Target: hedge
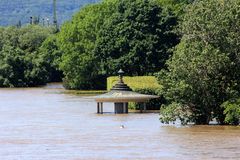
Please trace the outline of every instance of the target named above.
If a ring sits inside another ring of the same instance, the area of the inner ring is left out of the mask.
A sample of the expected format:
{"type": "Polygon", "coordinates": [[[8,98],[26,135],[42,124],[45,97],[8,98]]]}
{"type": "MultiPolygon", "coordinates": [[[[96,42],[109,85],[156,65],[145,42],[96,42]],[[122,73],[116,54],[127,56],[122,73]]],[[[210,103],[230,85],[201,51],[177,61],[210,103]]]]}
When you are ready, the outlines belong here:
{"type": "MultiPolygon", "coordinates": [[[[156,77],[152,76],[141,76],[129,77],[125,76],[127,77],[123,77],[124,84],[125,82],[129,87],[133,89],[133,90],[146,88],[155,89],[160,88],[160,86],[157,81],[156,77]]],[[[108,77],[107,80],[107,88],[108,92],[118,81],[120,79],[116,76],[112,77],[108,77]]]]}
{"type": "MultiPolygon", "coordinates": [[[[145,94],[157,95],[158,91],[161,87],[158,83],[156,77],[152,76],[143,76],[127,77],[127,76],[123,78],[124,83],[126,84],[136,92],[140,93],[145,94]]],[[[162,103],[164,103],[164,100],[161,95],[160,98],[157,99],[153,99],[148,102],[147,103],[146,105],[148,110],[159,110],[162,103]]],[[[116,76],[112,77],[108,77],[107,80],[107,88],[108,92],[118,81],[120,79],[116,76]]],[[[140,104],[138,103],[129,103],[129,109],[138,109],[140,108],[140,104]]]]}

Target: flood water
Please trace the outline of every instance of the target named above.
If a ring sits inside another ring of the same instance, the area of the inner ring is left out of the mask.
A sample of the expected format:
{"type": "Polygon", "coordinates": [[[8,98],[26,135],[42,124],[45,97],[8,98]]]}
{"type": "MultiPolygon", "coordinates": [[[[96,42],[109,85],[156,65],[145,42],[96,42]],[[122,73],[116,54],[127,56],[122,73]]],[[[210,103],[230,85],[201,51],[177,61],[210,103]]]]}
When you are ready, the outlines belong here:
{"type": "Polygon", "coordinates": [[[0,89],[0,160],[86,160],[121,160],[135,159],[140,160],[195,160],[216,159],[214,160],[240,159],[240,127],[222,126],[189,126],[185,127],[177,126],[167,126],[160,123],[158,114],[154,113],[138,114],[140,113],[133,113],[126,115],[116,115],[112,113],[113,109],[113,104],[106,104],[104,107],[105,111],[110,113],[100,115],[96,114],[96,104],[93,100],[74,95],[62,94],[63,89],[54,89],[54,87],[47,87],[43,88],[21,89],[0,89]],[[119,127],[122,125],[126,126],[123,128],[119,127]]]}

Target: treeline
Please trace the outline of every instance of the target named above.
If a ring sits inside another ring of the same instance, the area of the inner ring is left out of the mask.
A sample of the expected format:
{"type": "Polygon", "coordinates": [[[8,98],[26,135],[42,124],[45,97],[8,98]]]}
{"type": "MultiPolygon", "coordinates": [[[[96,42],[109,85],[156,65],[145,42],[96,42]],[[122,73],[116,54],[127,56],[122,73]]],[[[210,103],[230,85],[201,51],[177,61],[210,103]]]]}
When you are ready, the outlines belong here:
{"type": "Polygon", "coordinates": [[[0,86],[3,87],[14,87],[33,86],[60,79],[62,78],[59,70],[63,71],[63,78],[64,84],[67,89],[106,89],[106,78],[115,74],[121,67],[129,76],[136,75],[152,75],[165,67],[165,61],[169,58],[172,53],[172,48],[179,43],[180,39],[176,32],[178,24],[179,17],[183,12],[184,7],[188,3],[184,0],[160,0],[156,1],[146,0],[124,0],[120,1],[116,0],[104,0],[103,2],[86,6],[73,16],[73,18],[62,26],[60,32],[56,34],[52,27],[43,27],[36,25],[30,25],[22,27],[11,27],[1,28],[0,32],[3,36],[0,42],[1,60],[4,67],[2,68],[0,86]],[[5,57],[12,56],[8,58],[15,61],[10,63],[5,57]],[[18,60],[24,63],[19,66],[18,60]],[[8,52],[10,46],[13,53],[8,52]],[[6,64],[11,67],[6,68],[6,64]],[[13,75],[6,73],[14,73],[13,75]],[[26,42],[26,45],[21,44],[26,42]]]}
{"type": "Polygon", "coordinates": [[[164,97],[165,104],[161,107],[161,121],[167,123],[180,119],[183,124],[190,122],[198,124],[208,124],[213,118],[222,124],[238,124],[240,117],[239,83],[240,79],[240,44],[239,39],[240,35],[240,2],[236,0],[227,1],[222,0],[123,0],[105,0],[100,3],[84,7],[62,26],[60,32],[55,34],[47,28],[42,28],[38,26],[28,26],[21,29],[12,28],[0,29],[4,36],[11,30],[17,30],[13,36],[18,38],[5,38],[4,42],[0,41],[1,68],[0,73],[0,86],[32,86],[63,78],[64,86],[68,89],[106,89],[106,77],[114,75],[121,68],[130,76],[155,75],[161,87],[157,90],[158,94],[164,97]],[[25,35],[31,35],[33,28],[39,28],[35,33],[42,32],[36,47],[31,48],[32,40],[28,41],[27,46],[21,45],[23,30],[28,30],[25,35]],[[6,41],[14,41],[16,45],[12,44],[6,41]]]}
{"type": "Polygon", "coordinates": [[[55,28],[45,28],[40,26],[34,25],[30,25],[22,28],[12,27],[0,28],[0,83],[0,87],[28,87],[32,86],[43,85],[50,81],[59,80],[61,79],[61,71],[58,70],[55,64],[56,59],[57,55],[53,52],[45,52],[46,47],[46,43],[48,43],[49,39],[46,39],[55,33],[55,28]]]}

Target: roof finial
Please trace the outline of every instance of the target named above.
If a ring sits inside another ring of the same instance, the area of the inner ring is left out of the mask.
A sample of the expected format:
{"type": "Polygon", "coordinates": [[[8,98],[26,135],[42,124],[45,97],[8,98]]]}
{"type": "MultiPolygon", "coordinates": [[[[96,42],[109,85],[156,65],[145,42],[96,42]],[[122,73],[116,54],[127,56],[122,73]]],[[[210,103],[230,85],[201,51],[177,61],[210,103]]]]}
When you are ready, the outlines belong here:
{"type": "Polygon", "coordinates": [[[123,83],[123,76],[124,72],[121,68],[118,72],[119,76],[119,82],[123,83]]]}
{"type": "Polygon", "coordinates": [[[118,72],[119,76],[119,81],[113,86],[111,90],[114,91],[132,91],[132,89],[128,86],[125,84],[124,84],[123,80],[123,76],[124,72],[121,68],[118,72]]]}

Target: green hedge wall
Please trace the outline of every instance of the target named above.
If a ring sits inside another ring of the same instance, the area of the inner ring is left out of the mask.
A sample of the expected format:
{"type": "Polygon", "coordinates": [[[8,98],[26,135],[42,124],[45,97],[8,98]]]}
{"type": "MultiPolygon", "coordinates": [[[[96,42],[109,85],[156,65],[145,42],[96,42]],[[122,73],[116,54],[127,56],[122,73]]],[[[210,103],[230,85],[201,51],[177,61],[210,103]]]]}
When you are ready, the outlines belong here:
{"type": "MultiPolygon", "coordinates": [[[[160,88],[160,86],[157,81],[156,77],[152,76],[143,76],[127,77],[127,76],[123,78],[124,82],[130,87],[134,90],[139,89],[147,88],[154,89],[160,88]]],[[[118,81],[120,79],[116,76],[112,76],[114,77],[108,77],[107,80],[107,88],[108,92],[118,81]]]]}
{"type": "MultiPolygon", "coordinates": [[[[159,89],[161,89],[161,87],[158,83],[156,77],[152,76],[136,76],[134,77],[124,77],[123,80],[125,84],[126,84],[136,92],[140,93],[145,94],[157,95],[159,89]]],[[[147,103],[147,109],[150,110],[159,110],[162,103],[164,103],[164,100],[161,95],[160,98],[156,99],[153,99],[148,102],[147,103]]],[[[112,77],[108,77],[107,80],[107,88],[108,92],[118,81],[120,79],[116,76],[112,77]]],[[[140,104],[136,103],[129,103],[129,109],[139,109],[140,104]]]]}

